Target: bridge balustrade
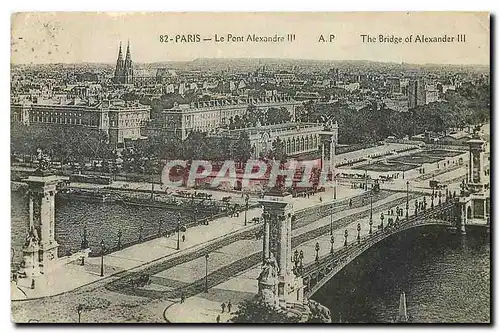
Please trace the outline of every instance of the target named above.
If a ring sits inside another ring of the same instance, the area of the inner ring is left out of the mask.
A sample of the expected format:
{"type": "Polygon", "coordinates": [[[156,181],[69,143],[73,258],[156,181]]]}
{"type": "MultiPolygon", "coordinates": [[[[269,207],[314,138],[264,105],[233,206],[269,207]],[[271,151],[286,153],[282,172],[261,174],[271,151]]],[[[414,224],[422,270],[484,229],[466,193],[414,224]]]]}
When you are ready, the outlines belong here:
{"type": "Polygon", "coordinates": [[[432,208],[422,211],[417,215],[413,215],[403,219],[391,226],[387,225],[382,229],[375,230],[370,234],[366,234],[360,237],[360,241],[348,243],[348,245],[342,247],[336,251],[319,257],[317,261],[305,265],[301,270],[307,292],[311,292],[311,287],[315,287],[322,280],[317,278],[320,271],[326,277],[331,278],[328,273],[342,268],[359,255],[375,244],[388,237],[396,233],[419,225],[434,224],[441,224],[453,226],[454,224],[453,214],[455,213],[453,200],[446,200],[432,208]],[[439,223],[433,222],[429,224],[428,220],[439,220],[439,223]],[[312,284],[313,280],[317,280],[312,284]]]}

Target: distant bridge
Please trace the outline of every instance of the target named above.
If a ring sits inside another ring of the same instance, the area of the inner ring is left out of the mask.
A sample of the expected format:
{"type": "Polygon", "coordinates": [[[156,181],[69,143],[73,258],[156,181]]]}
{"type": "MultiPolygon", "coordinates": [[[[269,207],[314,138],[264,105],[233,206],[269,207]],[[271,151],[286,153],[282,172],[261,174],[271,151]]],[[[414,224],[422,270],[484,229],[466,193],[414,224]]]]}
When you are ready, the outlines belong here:
{"type": "Polygon", "coordinates": [[[315,293],[333,277],[353,260],[372,246],[389,237],[399,232],[422,226],[439,225],[447,227],[453,227],[457,226],[459,216],[457,213],[455,199],[450,197],[448,200],[436,205],[435,207],[418,212],[416,215],[401,219],[398,223],[387,224],[374,230],[371,234],[364,235],[349,244],[345,245],[341,249],[320,257],[315,261],[297,269],[304,279],[305,291],[305,296],[310,297],[315,293]]]}

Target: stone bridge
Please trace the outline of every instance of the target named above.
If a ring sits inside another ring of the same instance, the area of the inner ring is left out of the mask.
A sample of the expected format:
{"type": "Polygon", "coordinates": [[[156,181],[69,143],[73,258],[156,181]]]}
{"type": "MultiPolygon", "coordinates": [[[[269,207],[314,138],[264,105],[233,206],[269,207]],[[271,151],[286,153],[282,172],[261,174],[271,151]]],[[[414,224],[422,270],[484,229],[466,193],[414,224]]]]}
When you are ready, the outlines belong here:
{"type": "Polygon", "coordinates": [[[341,249],[323,256],[316,257],[315,261],[304,266],[299,263],[294,267],[295,272],[304,279],[304,295],[309,298],[315,293],[334,276],[353,260],[361,254],[379,242],[397,233],[413,228],[432,225],[441,225],[447,227],[456,227],[460,222],[459,215],[457,211],[457,201],[451,197],[449,199],[433,207],[420,212],[407,218],[404,218],[391,224],[379,225],[372,233],[360,237],[359,234],[355,242],[348,244],[346,239],[344,245],[341,249]]]}

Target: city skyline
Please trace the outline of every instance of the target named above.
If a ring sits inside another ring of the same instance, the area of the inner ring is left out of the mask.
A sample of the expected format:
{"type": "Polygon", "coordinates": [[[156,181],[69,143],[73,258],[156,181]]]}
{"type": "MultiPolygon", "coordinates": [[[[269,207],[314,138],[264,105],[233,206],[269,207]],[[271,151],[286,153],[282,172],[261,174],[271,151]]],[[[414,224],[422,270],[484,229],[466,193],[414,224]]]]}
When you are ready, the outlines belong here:
{"type": "Polygon", "coordinates": [[[15,64],[80,63],[115,63],[119,42],[130,41],[134,63],[144,63],[190,61],[197,59],[272,59],[342,61],[367,61],[393,63],[451,65],[489,65],[489,15],[485,13],[425,13],[396,13],[367,13],[355,16],[351,13],[261,13],[257,16],[253,13],[169,13],[166,21],[164,14],[154,13],[131,14],[123,13],[20,13],[12,16],[11,62],[15,64]],[[466,33],[466,43],[423,43],[397,44],[363,43],[361,37],[363,33],[401,36],[422,34],[426,36],[449,36],[466,33]],[[296,36],[296,41],[279,43],[225,42],[216,43],[213,39],[216,34],[227,37],[229,33],[235,36],[245,36],[252,34],[263,36],[285,35],[293,32],[296,36]],[[212,41],[185,43],[162,43],[158,40],[163,33],[173,37],[177,34],[199,34],[201,38],[212,38],[212,41]],[[331,34],[335,35],[333,42],[319,42],[320,34],[326,38],[331,34]],[[264,21],[273,19],[273,27],[269,28],[264,21]],[[335,21],[331,20],[332,15],[339,18],[335,21]],[[425,19],[426,26],[419,25],[425,19]],[[394,26],[398,26],[399,31],[394,31],[394,26]],[[311,28],[311,21],[316,25],[311,28]],[[241,25],[243,19],[247,24],[241,25]]]}

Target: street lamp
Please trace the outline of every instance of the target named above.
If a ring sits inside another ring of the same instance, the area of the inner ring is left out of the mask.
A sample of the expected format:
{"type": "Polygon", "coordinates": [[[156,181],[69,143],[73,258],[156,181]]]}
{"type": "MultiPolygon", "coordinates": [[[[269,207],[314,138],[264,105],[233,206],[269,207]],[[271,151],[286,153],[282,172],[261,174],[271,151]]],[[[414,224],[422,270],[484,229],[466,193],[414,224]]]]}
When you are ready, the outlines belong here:
{"type": "Polygon", "coordinates": [[[319,260],[319,254],[320,246],[318,242],[317,241],[315,246],[316,254],[315,261],[318,262],[319,260]]]}
{"type": "Polygon", "coordinates": [[[336,200],[337,198],[337,176],[334,171],[332,171],[333,181],[333,199],[336,200]]]}
{"type": "Polygon", "coordinates": [[[101,240],[101,244],[100,242],[101,248],[101,259],[100,276],[103,277],[104,275],[104,265],[103,261],[105,248],[104,247],[104,240],[101,240]]]}
{"type": "Polygon", "coordinates": [[[365,191],[369,190],[368,189],[367,185],[368,183],[367,171],[365,168],[365,191]]]}
{"type": "Polygon", "coordinates": [[[85,222],[84,226],[82,238],[81,247],[82,250],[89,248],[88,239],[87,240],[88,234],[87,225],[85,222]]]}
{"type": "Polygon", "coordinates": [[[249,203],[249,196],[250,195],[246,194],[245,199],[245,206],[244,225],[247,226],[247,214],[249,203]]]}
{"type": "Polygon", "coordinates": [[[357,225],[357,240],[359,244],[360,241],[360,236],[361,226],[359,222],[357,225]]]}
{"type": "Polygon", "coordinates": [[[331,206],[330,222],[330,235],[333,235],[333,202],[331,206]]]}
{"type": "Polygon", "coordinates": [[[206,267],[204,268],[206,268],[205,273],[206,273],[205,276],[205,293],[208,293],[208,262],[209,256],[208,252],[205,256],[206,267]]]}
{"type": "Polygon", "coordinates": [[[406,184],[406,219],[408,219],[409,203],[409,181],[407,181],[406,184]]]}
{"type": "Polygon", "coordinates": [[[82,304],[78,304],[77,308],[76,308],[78,316],[78,323],[81,323],[81,313],[83,312],[83,308],[84,308],[82,304]]]}
{"type": "Polygon", "coordinates": [[[434,202],[435,192],[434,186],[432,187],[431,202],[431,208],[435,207],[434,206],[434,202]]]}
{"type": "Polygon", "coordinates": [[[331,246],[330,253],[333,254],[334,252],[334,237],[335,236],[331,235],[330,242],[331,242],[331,246]]]}
{"type": "Polygon", "coordinates": [[[122,235],[122,231],[120,228],[117,235],[118,239],[118,245],[117,243],[118,250],[120,250],[122,245],[121,242],[122,235]]]}
{"type": "Polygon", "coordinates": [[[369,230],[369,234],[372,234],[373,216],[373,192],[370,192],[370,213],[369,224],[370,228],[369,230]]]}
{"type": "Polygon", "coordinates": [[[177,245],[176,249],[179,250],[180,250],[180,227],[181,215],[179,212],[177,219],[177,245]]]}
{"type": "Polygon", "coordinates": [[[344,233],[344,239],[345,237],[344,246],[346,246],[348,245],[347,239],[348,237],[348,230],[346,229],[344,233]]]}

